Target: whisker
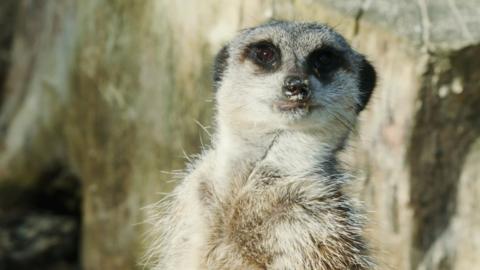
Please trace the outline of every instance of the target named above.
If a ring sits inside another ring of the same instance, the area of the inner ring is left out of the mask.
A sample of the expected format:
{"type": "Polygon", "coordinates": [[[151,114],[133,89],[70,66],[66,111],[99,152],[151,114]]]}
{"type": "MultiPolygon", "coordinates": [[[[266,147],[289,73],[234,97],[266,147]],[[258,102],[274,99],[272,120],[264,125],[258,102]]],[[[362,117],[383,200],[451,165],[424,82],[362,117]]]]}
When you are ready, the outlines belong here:
{"type": "Polygon", "coordinates": [[[194,120],[195,123],[201,128],[202,128],[203,131],[210,137],[212,137],[211,133],[209,132],[207,127],[202,124],[197,120],[194,120]]]}
{"type": "Polygon", "coordinates": [[[354,123],[351,122],[340,114],[339,114],[334,111],[328,110],[327,108],[327,112],[331,114],[332,116],[333,117],[346,128],[351,132],[354,132],[355,128],[355,127],[354,123]]]}

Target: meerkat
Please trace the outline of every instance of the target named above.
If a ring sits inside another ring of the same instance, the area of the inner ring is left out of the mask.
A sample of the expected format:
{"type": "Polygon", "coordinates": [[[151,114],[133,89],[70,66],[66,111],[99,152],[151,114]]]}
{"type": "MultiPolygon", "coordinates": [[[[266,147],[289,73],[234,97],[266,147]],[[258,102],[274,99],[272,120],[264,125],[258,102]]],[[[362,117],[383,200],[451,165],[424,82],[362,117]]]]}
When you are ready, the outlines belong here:
{"type": "Polygon", "coordinates": [[[184,178],[167,199],[161,203],[158,212],[161,217],[154,227],[153,235],[155,239],[149,250],[155,269],[172,270],[262,270],[307,270],[374,269],[375,265],[369,254],[368,246],[362,235],[363,221],[361,213],[342,189],[349,180],[337,157],[355,123],[358,115],[367,105],[376,82],[376,72],[364,56],[353,50],[342,36],[327,25],[315,23],[277,21],[243,30],[217,54],[214,66],[214,87],[216,91],[216,131],[210,147],[190,166],[184,178]]]}

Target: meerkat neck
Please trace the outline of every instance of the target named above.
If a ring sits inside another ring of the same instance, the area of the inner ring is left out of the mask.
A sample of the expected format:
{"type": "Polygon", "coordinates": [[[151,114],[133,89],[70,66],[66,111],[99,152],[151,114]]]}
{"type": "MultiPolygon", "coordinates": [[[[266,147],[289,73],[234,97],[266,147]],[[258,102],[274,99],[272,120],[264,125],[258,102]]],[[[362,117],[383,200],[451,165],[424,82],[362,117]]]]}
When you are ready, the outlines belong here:
{"type": "Polygon", "coordinates": [[[259,160],[263,159],[266,153],[273,142],[275,137],[275,132],[264,133],[244,131],[240,132],[222,126],[218,131],[216,143],[215,143],[213,148],[216,154],[215,178],[219,185],[228,184],[229,181],[237,176],[240,176],[248,172],[259,160]]]}
{"type": "Polygon", "coordinates": [[[284,131],[278,135],[264,159],[263,163],[269,166],[272,166],[280,170],[284,175],[300,176],[318,172],[323,170],[323,164],[335,160],[335,149],[331,147],[334,145],[333,138],[329,138],[317,133],[307,133],[299,131],[284,131]]]}
{"type": "Polygon", "coordinates": [[[246,131],[238,132],[227,128],[219,129],[218,141],[214,148],[217,154],[216,179],[223,183],[227,183],[235,176],[250,172],[253,167],[261,165],[271,166],[279,170],[286,175],[305,175],[311,173],[320,171],[322,164],[335,159],[335,150],[331,145],[337,145],[338,139],[328,137],[318,132],[286,131],[273,131],[261,133],[257,130],[255,133],[246,131]]]}

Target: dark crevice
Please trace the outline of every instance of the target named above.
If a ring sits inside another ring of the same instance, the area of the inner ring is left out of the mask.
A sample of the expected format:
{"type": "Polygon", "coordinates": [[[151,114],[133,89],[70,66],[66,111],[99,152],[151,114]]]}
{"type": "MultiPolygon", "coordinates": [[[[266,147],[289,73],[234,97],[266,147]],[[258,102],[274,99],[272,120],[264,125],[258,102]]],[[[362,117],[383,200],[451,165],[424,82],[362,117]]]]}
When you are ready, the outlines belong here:
{"type": "Polygon", "coordinates": [[[4,98],[4,88],[5,82],[10,66],[10,58],[14,35],[15,23],[18,11],[18,7],[21,1],[17,0],[2,0],[0,3],[0,64],[0,106],[3,102],[4,98]]]}
{"type": "Polygon", "coordinates": [[[67,270],[79,269],[79,257],[81,214],[80,180],[60,165],[56,164],[48,168],[36,180],[34,186],[26,187],[19,186],[14,180],[0,186],[0,269],[16,269],[21,270],[26,269],[67,270]]]}
{"type": "Polygon", "coordinates": [[[369,4],[368,0],[363,0],[361,5],[356,13],[354,17],[353,36],[354,37],[358,35],[360,30],[360,23],[362,19],[369,4]]]}
{"type": "Polygon", "coordinates": [[[412,265],[414,270],[418,266],[434,243],[448,227],[451,219],[456,211],[458,183],[465,159],[473,142],[480,136],[480,96],[477,91],[480,87],[480,72],[475,67],[480,54],[480,46],[467,48],[448,56],[452,67],[446,71],[440,72],[433,70],[437,59],[433,56],[424,78],[424,83],[419,96],[422,106],[416,116],[415,123],[407,156],[411,175],[410,191],[411,205],[414,214],[413,235],[414,250],[412,256],[412,265]],[[451,87],[455,80],[462,82],[463,88],[461,93],[450,93],[443,97],[439,95],[440,87],[451,87]],[[433,80],[434,76],[438,76],[439,80],[433,80]]]}
{"type": "Polygon", "coordinates": [[[357,36],[359,32],[360,28],[360,22],[362,17],[364,13],[364,9],[362,8],[360,8],[355,16],[354,21],[354,23],[353,36],[357,36]]]}

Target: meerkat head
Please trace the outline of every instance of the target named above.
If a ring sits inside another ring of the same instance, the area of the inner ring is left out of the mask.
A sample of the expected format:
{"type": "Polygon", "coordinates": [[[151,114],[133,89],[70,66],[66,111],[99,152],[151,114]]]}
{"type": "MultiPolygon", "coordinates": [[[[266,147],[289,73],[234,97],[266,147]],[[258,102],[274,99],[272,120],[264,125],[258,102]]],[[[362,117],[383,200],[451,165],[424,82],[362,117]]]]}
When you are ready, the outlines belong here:
{"type": "Polygon", "coordinates": [[[373,67],[363,56],[352,49],[342,36],[326,25],[313,23],[287,22],[274,22],[241,31],[237,36],[218,53],[215,62],[214,80],[218,110],[218,117],[222,124],[239,129],[260,129],[265,131],[303,129],[331,132],[335,129],[348,131],[353,126],[360,111],[365,108],[375,85],[376,75],[373,67]]]}

